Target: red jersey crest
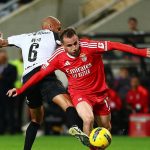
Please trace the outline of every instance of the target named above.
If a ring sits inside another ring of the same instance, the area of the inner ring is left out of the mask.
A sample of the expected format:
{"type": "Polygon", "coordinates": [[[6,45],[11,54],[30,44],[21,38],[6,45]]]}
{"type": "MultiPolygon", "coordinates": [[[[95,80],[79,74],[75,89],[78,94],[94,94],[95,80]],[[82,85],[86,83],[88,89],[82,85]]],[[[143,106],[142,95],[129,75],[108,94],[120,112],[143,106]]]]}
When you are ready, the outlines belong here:
{"type": "Polygon", "coordinates": [[[80,57],[84,63],[85,62],[87,61],[87,57],[85,53],[81,53],[80,56],[80,57]]]}

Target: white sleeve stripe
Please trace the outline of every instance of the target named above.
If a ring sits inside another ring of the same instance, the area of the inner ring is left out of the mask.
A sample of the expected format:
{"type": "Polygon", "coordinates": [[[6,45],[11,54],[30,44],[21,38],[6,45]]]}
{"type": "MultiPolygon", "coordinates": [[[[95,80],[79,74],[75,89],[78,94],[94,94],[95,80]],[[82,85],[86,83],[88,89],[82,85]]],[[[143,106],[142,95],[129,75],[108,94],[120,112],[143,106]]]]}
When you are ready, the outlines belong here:
{"type": "Polygon", "coordinates": [[[96,46],[87,46],[90,48],[99,48],[96,46]]]}
{"type": "Polygon", "coordinates": [[[61,51],[55,55],[48,60],[49,63],[58,55],[63,52],[65,51],[61,51]]]}
{"type": "Polygon", "coordinates": [[[91,43],[85,42],[78,42],[82,45],[97,45],[97,42],[89,42],[91,43]]]}
{"type": "Polygon", "coordinates": [[[97,43],[89,43],[89,46],[97,46],[97,43]]]}
{"type": "Polygon", "coordinates": [[[80,42],[80,46],[82,47],[95,48],[100,48],[106,50],[104,51],[108,51],[108,47],[107,43],[108,45],[107,41],[104,41],[104,44],[99,46],[98,44],[100,43],[94,42],[89,42],[91,43],[85,42],[80,42]]]}
{"type": "Polygon", "coordinates": [[[42,69],[45,69],[47,67],[44,63],[42,66],[42,69]]]}
{"type": "Polygon", "coordinates": [[[88,45],[79,45],[82,47],[88,47],[88,45]]]}
{"type": "Polygon", "coordinates": [[[58,50],[56,54],[55,52],[48,61],[49,64],[57,55],[58,55],[63,52],[65,51],[63,50],[59,50],[59,52],[58,50]]]}
{"type": "Polygon", "coordinates": [[[51,61],[58,55],[63,52],[64,52],[64,50],[61,46],[61,48],[58,48],[47,61],[47,64],[43,64],[42,67],[42,69],[46,69],[51,61]]]}
{"type": "Polygon", "coordinates": [[[108,49],[107,45],[107,41],[105,41],[105,51],[109,50],[108,49]]]}
{"type": "Polygon", "coordinates": [[[89,48],[90,46],[93,47],[91,46],[95,47],[98,47],[98,45],[93,45],[89,44],[89,48]]]}
{"type": "Polygon", "coordinates": [[[89,45],[86,43],[81,43],[79,44],[84,46],[85,45],[89,45]]]}
{"type": "Polygon", "coordinates": [[[96,42],[90,42],[92,43],[84,42],[80,42],[80,46],[83,47],[94,48],[98,48],[98,43],[96,42]]]}
{"type": "Polygon", "coordinates": [[[50,56],[52,57],[58,53],[60,51],[65,50],[61,47],[59,48],[54,51],[54,53],[50,56]]]}
{"type": "Polygon", "coordinates": [[[81,42],[79,41],[80,44],[87,44],[87,42],[81,42]]]}
{"type": "Polygon", "coordinates": [[[88,45],[79,45],[82,47],[88,47],[88,45]]]}

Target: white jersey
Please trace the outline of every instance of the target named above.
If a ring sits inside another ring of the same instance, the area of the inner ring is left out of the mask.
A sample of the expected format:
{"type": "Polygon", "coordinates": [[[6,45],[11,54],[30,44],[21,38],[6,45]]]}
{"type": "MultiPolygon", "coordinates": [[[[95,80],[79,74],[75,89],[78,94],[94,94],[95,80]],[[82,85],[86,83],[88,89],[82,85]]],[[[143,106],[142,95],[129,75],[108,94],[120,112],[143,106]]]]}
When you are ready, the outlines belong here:
{"type": "Polygon", "coordinates": [[[24,34],[8,37],[8,44],[10,45],[14,45],[20,48],[21,48],[22,52],[23,59],[24,65],[24,71],[23,76],[30,72],[31,71],[35,68],[42,65],[43,64],[47,63],[46,62],[50,57],[56,48],[57,44],[56,41],[59,39],[55,35],[55,33],[51,31],[47,30],[39,30],[41,31],[30,33],[24,34]]]}

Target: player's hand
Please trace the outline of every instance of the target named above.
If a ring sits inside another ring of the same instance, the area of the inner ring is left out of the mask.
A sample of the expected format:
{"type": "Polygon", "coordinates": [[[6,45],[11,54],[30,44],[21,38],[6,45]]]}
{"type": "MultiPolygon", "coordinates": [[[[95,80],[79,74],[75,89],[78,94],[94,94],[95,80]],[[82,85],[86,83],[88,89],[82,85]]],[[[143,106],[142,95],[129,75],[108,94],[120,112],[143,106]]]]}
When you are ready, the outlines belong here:
{"type": "Polygon", "coordinates": [[[147,57],[150,57],[150,48],[147,48],[147,57]]]}
{"type": "Polygon", "coordinates": [[[17,89],[15,88],[8,90],[9,91],[5,94],[9,97],[14,97],[18,95],[17,93],[17,89]]]}

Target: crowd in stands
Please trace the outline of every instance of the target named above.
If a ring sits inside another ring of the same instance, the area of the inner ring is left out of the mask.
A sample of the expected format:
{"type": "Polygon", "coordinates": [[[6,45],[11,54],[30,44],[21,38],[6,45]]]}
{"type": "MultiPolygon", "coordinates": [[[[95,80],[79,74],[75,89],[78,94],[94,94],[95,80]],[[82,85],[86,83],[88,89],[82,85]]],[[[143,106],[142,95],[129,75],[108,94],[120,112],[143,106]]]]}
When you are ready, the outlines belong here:
{"type": "MultiPolygon", "coordinates": [[[[32,2],[34,0],[18,0],[19,3],[24,4],[32,2]]],[[[0,3],[6,3],[11,1],[13,0],[0,0],[0,3]]]]}
{"type": "Polygon", "coordinates": [[[15,131],[15,125],[16,121],[15,120],[16,102],[12,100],[14,99],[12,98],[8,98],[6,95],[7,90],[14,87],[14,82],[16,81],[17,77],[17,72],[16,67],[12,65],[9,63],[8,62],[7,52],[3,49],[1,49],[0,52],[0,134],[4,134],[7,130],[10,134],[13,134],[15,131]]]}
{"type": "MultiPolygon", "coordinates": [[[[116,78],[113,74],[112,68],[109,67],[105,68],[106,76],[107,81],[110,88],[109,94],[110,94],[111,99],[110,104],[112,111],[112,133],[115,134],[128,134],[129,124],[129,118],[131,114],[136,113],[150,113],[150,97],[149,93],[150,89],[150,81],[148,78],[149,74],[147,65],[145,61],[145,58],[132,55],[133,54],[124,53],[121,55],[121,59],[128,60],[132,60],[132,62],[138,62],[138,67],[137,65],[133,67],[133,66],[128,65],[128,67],[120,67],[117,77],[116,78]]],[[[127,24],[128,22],[129,33],[133,34],[144,33],[144,32],[139,30],[138,27],[138,20],[134,17],[129,17],[127,24]]],[[[129,44],[137,48],[137,44],[143,44],[145,41],[144,37],[138,36],[134,37],[128,37],[124,38],[124,43],[129,44]]]]}
{"type": "Polygon", "coordinates": [[[8,15],[20,7],[33,1],[34,0],[0,0],[0,18],[8,15]]]}
{"type": "MultiPolygon", "coordinates": [[[[142,78],[139,72],[139,75],[132,75],[132,70],[131,73],[127,67],[121,67],[119,71],[119,73],[118,77],[112,77],[111,80],[108,81],[108,84],[110,89],[109,93],[110,99],[111,99],[110,104],[112,115],[112,133],[115,134],[128,134],[129,122],[129,120],[130,114],[137,113],[150,113],[150,95],[149,97],[150,84],[146,86],[145,87],[144,82],[140,82],[142,81],[142,78]]],[[[147,84],[149,81],[150,80],[147,80],[147,84]]]]}

